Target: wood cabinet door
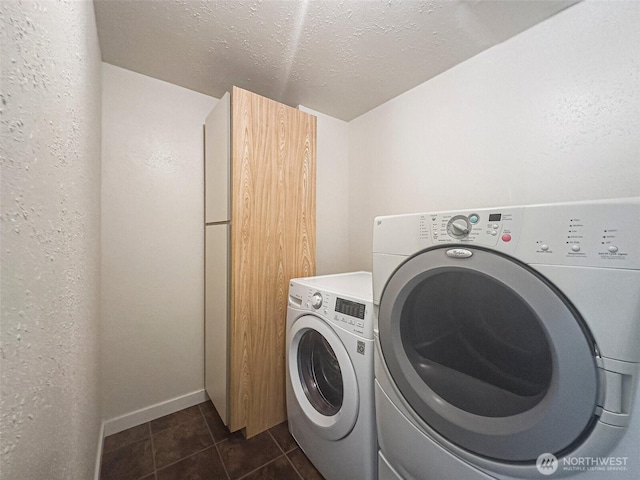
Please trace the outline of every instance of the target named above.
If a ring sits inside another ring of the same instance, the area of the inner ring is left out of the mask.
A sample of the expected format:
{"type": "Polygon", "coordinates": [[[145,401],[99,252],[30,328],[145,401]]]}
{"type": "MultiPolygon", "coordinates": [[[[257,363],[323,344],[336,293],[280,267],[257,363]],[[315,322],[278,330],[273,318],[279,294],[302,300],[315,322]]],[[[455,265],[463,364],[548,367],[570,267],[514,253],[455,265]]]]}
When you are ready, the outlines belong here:
{"type": "Polygon", "coordinates": [[[297,277],[313,276],[315,272],[316,120],[314,116],[235,87],[232,93],[232,130],[231,289],[231,321],[230,422],[229,427],[232,431],[245,427],[248,438],[286,420],[285,391],[285,329],[289,279],[297,277]]]}

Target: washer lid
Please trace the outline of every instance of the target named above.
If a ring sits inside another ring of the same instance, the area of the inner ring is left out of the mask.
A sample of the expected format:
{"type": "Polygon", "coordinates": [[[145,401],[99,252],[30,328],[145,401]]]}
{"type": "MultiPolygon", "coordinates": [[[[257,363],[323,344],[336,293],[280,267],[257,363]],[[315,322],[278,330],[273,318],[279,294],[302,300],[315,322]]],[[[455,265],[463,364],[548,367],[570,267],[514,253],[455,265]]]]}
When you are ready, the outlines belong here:
{"type": "Polygon", "coordinates": [[[347,350],[334,330],[321,318],[311,315],[304,315],[295,321],[289,332],[288,369],[292,388],[298,402],[308,419],[314,426],[316,433],[329,440],[338,440],[350,433],[356,422],[359,409],[359,399],[357,378],[347,350]]]}
{"type": "Polygon", "coordinates": [[[408,259],[391,276],[382,295],[379,313],[379,333],[383,356],[395,383],[409,404],[426,423],[446,439],[474,453],[500,461],[517,462],[533,462],[541,453],[559,453],[576,445],[593,424],[598,392],[598,378],[593,343],[580,316],[558,289],[529,267],[507,256],[481,248],[464,245],[469,255],[446,254],[452,247],[428,249],[408,259]]]}

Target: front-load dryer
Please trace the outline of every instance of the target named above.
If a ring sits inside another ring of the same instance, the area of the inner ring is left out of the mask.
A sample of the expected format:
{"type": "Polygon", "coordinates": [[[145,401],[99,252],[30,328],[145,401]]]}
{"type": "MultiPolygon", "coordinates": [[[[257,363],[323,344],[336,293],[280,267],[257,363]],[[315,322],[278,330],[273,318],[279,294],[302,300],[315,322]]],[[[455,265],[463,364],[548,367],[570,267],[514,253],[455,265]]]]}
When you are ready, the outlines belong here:
{"type": "Polygon", "coordinates": [[[640,404],[635,394],[640,356],[640,198],[391,216],[375,218],[373,264],[374,302],[377,306],[375,386],[380,479],[490,479],[562,477],[640,479],[640,404]]]}
{"type": "Polygon", "coordinates": [[[286,391],[288,422],[290,432],[310,460],[327,480],[372,480],[377,478],[377,441],[375,431],[374,392],[372,275],[368,272],[351,273],[294,279],[290,281],[286,330],[286,391]]]}

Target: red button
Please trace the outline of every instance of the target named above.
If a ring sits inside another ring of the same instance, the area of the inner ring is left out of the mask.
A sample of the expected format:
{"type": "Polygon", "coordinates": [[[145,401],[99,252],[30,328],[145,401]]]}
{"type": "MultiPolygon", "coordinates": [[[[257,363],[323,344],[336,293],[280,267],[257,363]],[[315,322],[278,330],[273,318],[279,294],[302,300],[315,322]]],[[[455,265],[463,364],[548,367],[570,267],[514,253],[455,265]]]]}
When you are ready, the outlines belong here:
{"type": "Polygon", "coordinates": [[[510,234],[503,234],[501,238],[503,242],[509,242],[512,238],[510,234]]]}

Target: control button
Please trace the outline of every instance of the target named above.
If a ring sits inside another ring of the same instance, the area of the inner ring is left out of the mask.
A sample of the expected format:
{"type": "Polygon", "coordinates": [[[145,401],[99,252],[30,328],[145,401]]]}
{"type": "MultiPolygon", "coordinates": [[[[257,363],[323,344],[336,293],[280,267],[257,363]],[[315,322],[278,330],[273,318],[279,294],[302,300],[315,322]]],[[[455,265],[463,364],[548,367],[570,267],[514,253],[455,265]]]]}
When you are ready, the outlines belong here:
{"type": "Polygon", "coordinates": [[[503,242],[507,242],[511,241],[512,237],[510,234],[503,234],[501,238],[503,242]]]}
{"type": "Polygon", "coordinates": [[[495,230],[494,230],[489,233],[493,236],[495,236],[499,233],[495,230]]]}
{"type": "Polygon", "coordinates": [[[473,214],[468,217],[470,222],[473,224],[476,224],[479,220],[479,216],[477,214],[473,214]]]}
{"type": "Polygon", "coordinates": [[[612,245],[608,247],[608,251],[612,253],[614,253],[618,252],[618,247],[613,245],[612,245]]]}
{"type": "Polygon", "coordinates": [[[493,229],[497,229],[499,228],[499,224],[493,224],[492,227],[493,229]]]}
{"type": "Polygon", "coordinates": [[[312,297],[312,305],[314,309],[318,309],[322,306],[323,300],[322,295],[318,292],[316,292],[312,297]]]}
{"type": "Polygon", "coordinates": [[[580,246],[576,244],[575,244],[570,248],[575,252],[579,252],[580,250],[580,246]]]}
{"type": "Polygon", "coordinates": [[[540,246],[540,249],[543,251],[545,251],[549,250],[549,246],[545,244],[544,244],[540,246]]]}

